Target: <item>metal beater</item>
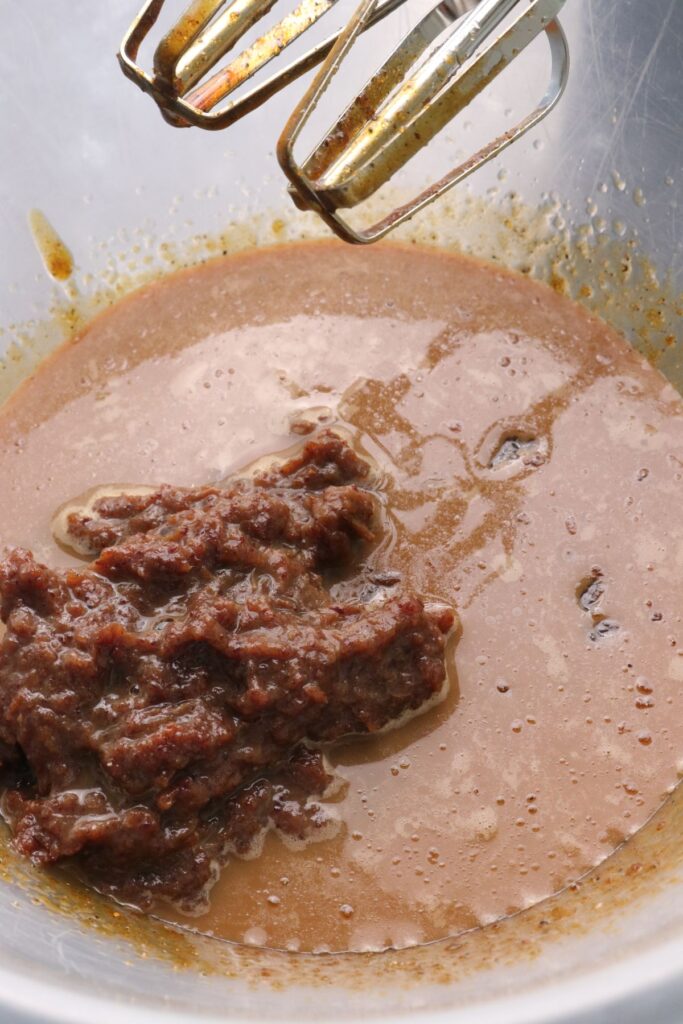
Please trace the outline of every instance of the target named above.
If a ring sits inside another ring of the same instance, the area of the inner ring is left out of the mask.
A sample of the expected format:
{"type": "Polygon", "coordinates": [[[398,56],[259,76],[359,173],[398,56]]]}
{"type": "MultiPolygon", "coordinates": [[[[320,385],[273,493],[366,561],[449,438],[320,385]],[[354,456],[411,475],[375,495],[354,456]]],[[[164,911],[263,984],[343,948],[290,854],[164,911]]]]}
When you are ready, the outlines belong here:
{"type": "Polygon", "coordinates": [[[345,28],[279,68],[257,86],[250,81],[333,8],[337,0],[305,0],[218,70],[214,70],[251,28],[271,10],[277,0],[192,0],[182,17],[157,45],[151,74],[137,64],[139,48],[157,20],[166,0],[148,0],[125,36],[118,56],[124,73],[154,98],[168,121],[178,127],[193,125],[213,130],[229,126],[312,68],[321,65],[278,140],[278,160],[289,180],[291,197],[300,209],[315,210],[342,240],[366,244],[382,237],[476,170],[540,122],[559,100],[567,80],[569,60],[567,41],[556,17],[565,0],[442,0],[416,24],[344,111],[314,151],[301,163],[294,157],[294,146],[321,98],[349,54],[359,35],[396,11],[408,0],[363,0],[345,28]],[[366,229],[354,228],[338,211],[361,205],[422,149],[543,31],[550,46],[551,68],[547,90],[535,109],[513,128],[505,131],[446,175],[366,229]]]}

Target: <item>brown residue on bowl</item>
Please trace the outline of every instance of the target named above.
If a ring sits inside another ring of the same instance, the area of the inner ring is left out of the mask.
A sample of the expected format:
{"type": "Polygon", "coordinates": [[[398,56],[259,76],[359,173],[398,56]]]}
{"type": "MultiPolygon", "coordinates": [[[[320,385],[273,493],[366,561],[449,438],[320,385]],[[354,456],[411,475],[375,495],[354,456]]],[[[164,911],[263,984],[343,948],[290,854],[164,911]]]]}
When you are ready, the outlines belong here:
{"type": "Polygon", "coordinates": [[[32,209],[29,215],[29,225],[37,248],[48,274],[57,281],[62,282],[66,281],[72,276],[74,269],[73,255],[43,212],[37,209],[32,209]]]}

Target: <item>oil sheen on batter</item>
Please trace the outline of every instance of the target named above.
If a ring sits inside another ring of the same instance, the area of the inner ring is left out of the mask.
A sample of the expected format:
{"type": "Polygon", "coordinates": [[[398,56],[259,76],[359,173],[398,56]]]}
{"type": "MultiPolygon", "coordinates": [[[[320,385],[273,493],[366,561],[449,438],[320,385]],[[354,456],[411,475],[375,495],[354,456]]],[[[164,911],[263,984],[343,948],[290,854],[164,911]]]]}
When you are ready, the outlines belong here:
{"type": "Polygon", "coordinates": [[[98,485],[198,484],[220,480],[261,456],[291,448],[304,421],[341,428],[380,470],[390,512],[391,538],[371,557],[400,571],[414,590],[457,607],[463,626],[445,702],[393,732],[334,749],[331,761],[344,782],[328,799],[343,822],[337,836],[294,850],[271,833],[259,858],[231,861],[213,891],[210,910],[190,920],[163,906],[159,915],[229,939],[296,950],[364,950],[420,943],[495,920],[532,904],[576,879],[644,824],[676,781],[683,756],[683,518],[683,401],[664,378],[604,324],[541,284],[459,257],[392,245],[361,252],[333,244],[304,244],[220,260],[145,288],[106,313],[46,363],[0,412],[0,542],[32,548],[37,559],[59,566],[75,561],[52,540],[51,525],[57,507],[98,485]]]}

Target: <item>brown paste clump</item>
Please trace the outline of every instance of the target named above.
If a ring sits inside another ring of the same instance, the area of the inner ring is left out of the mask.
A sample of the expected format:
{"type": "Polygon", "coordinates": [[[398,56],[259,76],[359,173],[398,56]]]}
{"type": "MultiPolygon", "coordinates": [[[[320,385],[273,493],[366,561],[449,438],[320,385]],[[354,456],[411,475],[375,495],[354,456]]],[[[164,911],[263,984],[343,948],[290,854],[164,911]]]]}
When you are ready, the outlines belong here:
{"type": "Polygon", "coordinates": [[[354,573],[363,578],[362,559],[382,535],[378,502],[369,485],[369,468],[338,435],[326,431],[286,464],[221,488],[161,488],[153,493],[102,498],[91,515],[72,514],[67,525],[73,540],[97,556],[87,568],[56,571],[36,562],[28,551],[13,549],[0,564],[0,614],[7,627],[0,646],[0,753],[4,791],[2,806],[19,850],[41,865],[72,859],[95,885],[144,907],[157,896],[189,906],[203,895],[229,853],[247,854],[269,827],[301,840],[322,827],[327,818],[315,800],[331,783],[319,746],[351,734],[372,734],[440,692],[445,681],[444,650],[453,615],[395,584],[348,588],[354,600],[335,601],[335,583],[354,573]]]}

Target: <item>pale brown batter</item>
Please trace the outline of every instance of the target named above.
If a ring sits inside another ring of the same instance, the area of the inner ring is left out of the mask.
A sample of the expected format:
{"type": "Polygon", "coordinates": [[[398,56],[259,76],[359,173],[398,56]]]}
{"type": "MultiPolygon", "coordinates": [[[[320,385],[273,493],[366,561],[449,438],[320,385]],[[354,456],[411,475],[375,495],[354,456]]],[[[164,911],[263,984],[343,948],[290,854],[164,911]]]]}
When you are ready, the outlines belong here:
{"type": "Polygon", "coordinates": [[[663,378],[606,326],[541,285],[458,257],[388,245],[363,252],[329,244],[278,249],[216,262],[143,290],[102,317],[42,368],[0,413],[0,539],[55,565],[71,560],[53,541],[50,524],[58,506],[98,485],[213,482],[266,453],[292,447],[292,424],[304,417],[345,429],[382,470],[394,534],[374,559],[402,570],[410,587],[456,606],[463,624],[447,701],[397,731],[335,750],[334,763],[346,783],[330,800],[344,825],[336,837],[295,850],[271,834],[259,859],[231,862],[213,892],[211,911],[189,923],[227,938],[294,949],[370,949],[428,941],[526,907],[578,877],[645,822],[674,783],[682,755],[683,608],[683,402],[663,378]]]}

